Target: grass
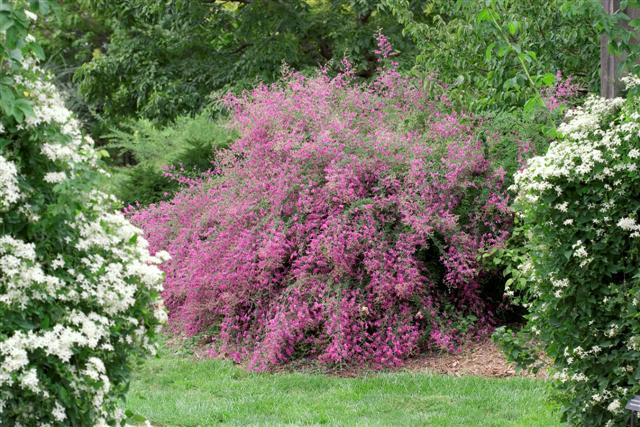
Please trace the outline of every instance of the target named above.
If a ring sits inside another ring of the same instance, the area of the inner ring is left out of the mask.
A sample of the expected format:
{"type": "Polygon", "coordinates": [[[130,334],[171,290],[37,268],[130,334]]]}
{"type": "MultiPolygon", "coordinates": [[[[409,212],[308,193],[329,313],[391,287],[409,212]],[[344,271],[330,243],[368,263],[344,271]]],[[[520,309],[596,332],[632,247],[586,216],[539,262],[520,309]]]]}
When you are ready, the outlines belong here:
{"type": "Polygon", "coordinates": [[[543,381],[523,378],[491,379],[472,377],[453,377],[424,373],[402,372],[371,374],[356,378],[342,378],[319,374],[295,373],[256,374],[245,371],[229,362],[216,360],[196,361],[189,356],[182,356],[164,351],[159,358],[147,361],[135,374],[128,397],[128,409],[147,418],[155,426],[213,426],[217,425],[244,426],[453,426],[558,426],[557,415],[547,400],[547,385],[543,381]]]}

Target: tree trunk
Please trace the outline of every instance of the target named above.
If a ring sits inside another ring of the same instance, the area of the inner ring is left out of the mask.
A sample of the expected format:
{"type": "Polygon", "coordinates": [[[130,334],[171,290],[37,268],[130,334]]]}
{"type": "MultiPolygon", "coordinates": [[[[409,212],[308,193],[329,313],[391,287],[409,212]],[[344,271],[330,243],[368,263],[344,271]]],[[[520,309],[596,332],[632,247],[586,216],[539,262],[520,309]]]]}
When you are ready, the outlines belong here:
{"type": "MultiPolygon", "coordinates": [[[[620,79],[621,75],[620,65],[624,60],[624,56],[615,56],[609,53],[608,48],[609,39],[604,35],[601,37],[600,50],[600,95],[606,98],[612,98],[617,96],[621,93],[622,87],[620,79]]],[[[620,0],[602,0],[603,7],[606,13],[613,14],[617,12],[620,8],[620,0]]],[[[640,17],[640,10],[635,8],[629,8],[624,12],[632,19],[640,17]]],[[[630,43],[635,43],[638,41],[634,39],[630,43]]]]}

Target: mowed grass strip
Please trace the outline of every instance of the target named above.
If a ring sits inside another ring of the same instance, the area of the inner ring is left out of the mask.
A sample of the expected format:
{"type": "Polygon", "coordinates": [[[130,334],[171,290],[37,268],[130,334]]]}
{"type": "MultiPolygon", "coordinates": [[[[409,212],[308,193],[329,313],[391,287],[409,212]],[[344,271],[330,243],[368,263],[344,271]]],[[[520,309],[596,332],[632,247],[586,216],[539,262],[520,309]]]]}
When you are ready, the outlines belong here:
{"type": "Polygon", "coordinates": [[[191,357],[165,353],[158,358],[147,361],[135,374],[128,397],[128,409],[147,418],[155,426],[208,426],[223,425],[246,426],[472,426],[559,426],[558,414],[548,402],[548,386],[544,381],[524,378],[496,379],[473,377],[454,377],[441,375],[409,372],[371,374],[356,378],[343,378],[319,374],[297,373],[260,374],[248,372],[230,362],[215,360],[196,361],[191,357]]]}

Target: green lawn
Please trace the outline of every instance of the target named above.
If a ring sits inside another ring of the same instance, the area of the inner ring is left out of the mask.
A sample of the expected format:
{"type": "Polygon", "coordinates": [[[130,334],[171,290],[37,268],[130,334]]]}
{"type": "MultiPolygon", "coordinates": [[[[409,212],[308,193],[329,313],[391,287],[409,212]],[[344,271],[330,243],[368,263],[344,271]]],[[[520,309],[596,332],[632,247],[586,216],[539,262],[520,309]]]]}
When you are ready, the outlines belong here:
{"type": "Polygon", "coordinates": [[[518,378],[512,379],[488,379],[473,377],[453,377],[405,372],[372,374],[357,378],[340,378],[317,374],[295,373],[257,374],[247,372],[228,362],[218,361],[195,361],[189,356],[170,355],[165,352],[159,358],[150,360],[136,372],[128,397],[128,409],[147,418],[155,426],[209,426],[223,424],[241,426],[309,426],[313,425],[358,426],[539,426],[549,427],[559,425],[557,415],[546,401],[547,385],[542,381],[518,378]]]}

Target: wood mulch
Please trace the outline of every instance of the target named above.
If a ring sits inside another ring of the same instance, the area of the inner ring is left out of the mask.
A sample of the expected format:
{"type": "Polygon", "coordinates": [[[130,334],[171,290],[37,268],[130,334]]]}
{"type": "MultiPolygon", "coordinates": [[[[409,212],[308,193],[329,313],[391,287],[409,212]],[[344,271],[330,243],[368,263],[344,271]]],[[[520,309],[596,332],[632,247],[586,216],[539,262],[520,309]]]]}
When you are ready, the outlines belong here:
{"type": "Polygon", "coordinates": [[[546,372],[541,371],[537,374],[521,371],[517,371],[514,365],[507,361],[504,355],[494,342],[488,339],[477,342],[473,342],[464,346],[459,353],[437,353],[419,356],[408,361],[403,368],[415,372],[430,372],[458,376],[469,375],[485,377],[496,377],[500,378],[517,376],[528,377],[546,378],[546,372]]]}

